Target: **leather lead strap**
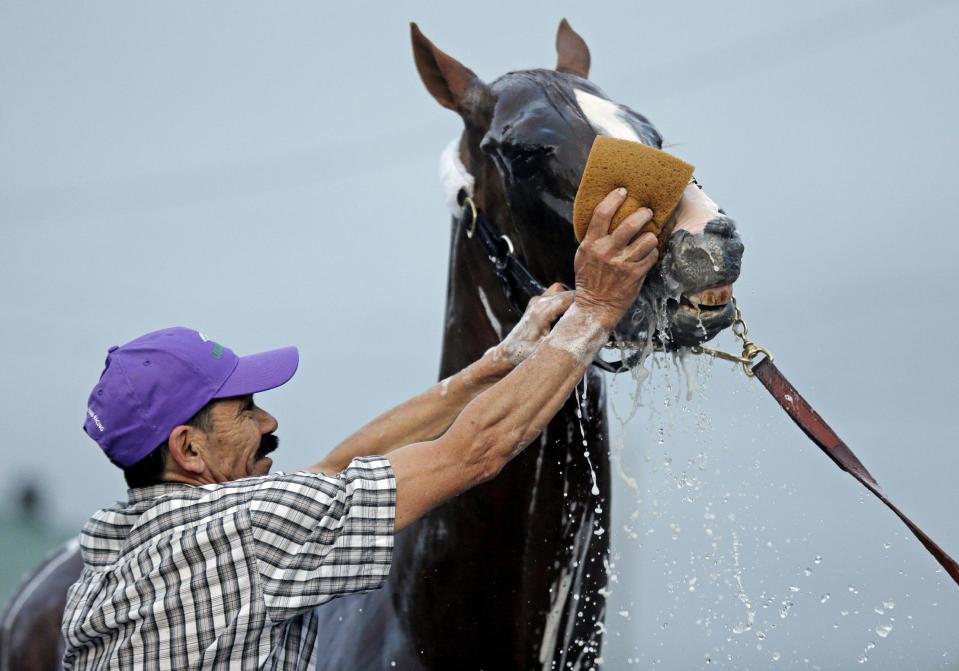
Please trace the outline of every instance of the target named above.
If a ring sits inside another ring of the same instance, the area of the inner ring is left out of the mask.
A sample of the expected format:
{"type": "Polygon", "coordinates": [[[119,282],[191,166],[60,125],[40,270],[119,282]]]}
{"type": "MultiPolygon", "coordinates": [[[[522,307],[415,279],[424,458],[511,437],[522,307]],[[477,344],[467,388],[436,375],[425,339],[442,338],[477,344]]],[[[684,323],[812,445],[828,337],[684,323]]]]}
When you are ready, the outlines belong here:
{"type": "Polygon", "coordinates": [[[922,530],[882,493],[880,486],[852,451],[789,382],[781,372],[767,357],[751,368],[752,372],[805,434],[843,470],[847,472],[870,491],[898,516],[952,578],[959,585],[959,564],[933,541],[922,530]]]}

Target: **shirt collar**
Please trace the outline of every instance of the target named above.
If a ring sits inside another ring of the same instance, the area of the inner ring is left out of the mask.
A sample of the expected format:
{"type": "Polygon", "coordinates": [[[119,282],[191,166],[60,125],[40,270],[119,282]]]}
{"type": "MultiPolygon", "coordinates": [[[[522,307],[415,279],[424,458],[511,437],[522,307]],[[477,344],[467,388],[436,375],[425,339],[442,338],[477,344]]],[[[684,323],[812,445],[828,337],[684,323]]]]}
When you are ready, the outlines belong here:
{"type": "Polygon", "coordinates": [[[161,483],[143,487],[128,489],[128,500],[131,505],[145,500],[152,499],[169,494],[175,493],[194,486],[184,483],[168,482],[161,483]]]}

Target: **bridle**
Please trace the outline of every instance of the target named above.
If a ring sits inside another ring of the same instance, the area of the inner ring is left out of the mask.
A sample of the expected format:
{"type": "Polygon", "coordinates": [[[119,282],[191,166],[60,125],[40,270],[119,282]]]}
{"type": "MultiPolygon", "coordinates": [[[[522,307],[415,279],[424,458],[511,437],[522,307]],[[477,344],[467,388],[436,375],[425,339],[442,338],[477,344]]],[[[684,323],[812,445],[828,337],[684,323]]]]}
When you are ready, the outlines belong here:
{"type": "MultiPolygon", "coordinates": [[[[691,348],[691,352],[740,363],[747,377],[756,377],[797,425],[841,469],[848,473],[896,514],[955,582],[959,585],[959,564],[940,547],[883,494],[878,483],[852,451],[790,383],[774,363],[771,352],[748,339],[748,327],[734,298],[735,318],[731,328],[734,335],[742,341],[743,351],[741,356],[700,346],[691,348]]],[[[515,248],[509,237],[500,233],[466,193],[460,191],[462,209],[459,221],[469,239],[476,239],[488,257],[511,305],[521,314],[532,297],[540,294],[547,288],[536,279],[515,253],[515,248]]],[[[639,355],[627,356],[616,362],[603,361],[598,354],[592,364],[608,372],[617,373],[630,369],[640,359],[639,355]]]]}

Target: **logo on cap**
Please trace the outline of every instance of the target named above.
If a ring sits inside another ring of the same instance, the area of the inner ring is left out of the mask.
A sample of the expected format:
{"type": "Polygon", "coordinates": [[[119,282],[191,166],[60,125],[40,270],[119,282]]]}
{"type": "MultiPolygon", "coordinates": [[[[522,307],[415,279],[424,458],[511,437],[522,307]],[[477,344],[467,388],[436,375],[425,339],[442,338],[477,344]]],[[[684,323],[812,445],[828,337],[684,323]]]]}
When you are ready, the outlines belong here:
{"type": "Polygon", "coordinates": [[[87,408],[87,413],[101,433],[105,431],[105,429],[98,416],[94,413],[90,407],[87,408]]]}

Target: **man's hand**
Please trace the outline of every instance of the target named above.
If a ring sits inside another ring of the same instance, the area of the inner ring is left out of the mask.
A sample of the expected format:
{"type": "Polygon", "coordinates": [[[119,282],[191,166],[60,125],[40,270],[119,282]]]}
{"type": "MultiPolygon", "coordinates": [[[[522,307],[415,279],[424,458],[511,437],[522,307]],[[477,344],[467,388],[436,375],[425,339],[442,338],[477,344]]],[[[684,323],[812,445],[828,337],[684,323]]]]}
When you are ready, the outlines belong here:
{"type": "Polygon", "coordinates": [[[573,302],[574,292],[566,289],[561,283],[554,283],[542,294],[531,299],[521,319],[500,344],[494,348],[493,355],[514,367],[518,365],[530,355],[539,343],[550,331],[553,325],[565,312],[573,302]]]}
{"type": "Polygon", "coordinates": [[[614,232],[609,233],[610,222],[625,199],[626,190],[621,188],[612,192],[598,204],[574,260],[577,301],[591,308],[607,329],[614,327],[638,295],[646,275],[658,260],[657,239],[653,233],[639,234],[644,225],[653,217],[649,208],[641,208],[624,220],[614,232]]]}

